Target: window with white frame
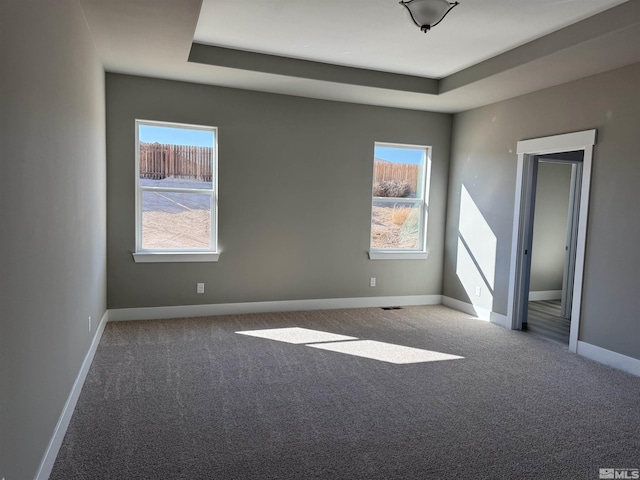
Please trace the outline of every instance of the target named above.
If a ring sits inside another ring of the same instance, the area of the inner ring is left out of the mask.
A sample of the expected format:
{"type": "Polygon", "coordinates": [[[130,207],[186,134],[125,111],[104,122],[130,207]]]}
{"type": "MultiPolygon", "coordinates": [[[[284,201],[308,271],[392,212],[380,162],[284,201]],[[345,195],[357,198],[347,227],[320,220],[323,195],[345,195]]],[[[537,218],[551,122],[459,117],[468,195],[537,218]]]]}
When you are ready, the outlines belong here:
{"type": "Polygon", "coordinates": [[[217,261],[217,129],[213,127],[161,122],[136,120],[136,255],[136,261],[217,261]],[[216,254],[207,258],[205,254],[216,254]]]}
{"type": "Polygon", "coordinates": [[[370,251],[370,259],[397,258],[426,258],[426,226],[428,210],[428,200],[431,162],[430,157],[430,147],[424,146],[379,143],[375,143],[374,149],[370,251]]]}

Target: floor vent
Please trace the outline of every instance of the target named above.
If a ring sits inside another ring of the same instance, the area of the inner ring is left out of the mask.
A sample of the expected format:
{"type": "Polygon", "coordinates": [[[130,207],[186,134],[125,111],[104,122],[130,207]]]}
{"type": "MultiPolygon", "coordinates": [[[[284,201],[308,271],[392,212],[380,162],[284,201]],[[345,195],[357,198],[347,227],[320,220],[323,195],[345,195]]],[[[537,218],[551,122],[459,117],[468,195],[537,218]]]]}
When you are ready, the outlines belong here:
{"type": "Polygon", "coordinates": [[[397,310],[402,309],[402,307],[394,306],[392,307],[381,307],[382,310],[397,310]]]}

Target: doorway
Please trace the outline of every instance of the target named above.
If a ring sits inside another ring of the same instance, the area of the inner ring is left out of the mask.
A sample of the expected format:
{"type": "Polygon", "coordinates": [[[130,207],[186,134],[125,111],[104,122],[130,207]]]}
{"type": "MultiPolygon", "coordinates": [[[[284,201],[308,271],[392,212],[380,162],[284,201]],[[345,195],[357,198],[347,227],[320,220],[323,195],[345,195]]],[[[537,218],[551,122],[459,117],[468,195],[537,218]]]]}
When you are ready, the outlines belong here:
{"type": "Polygon", "coordinates": [[[569,320],[569,351],[577,352],[584,258],[592,157],[596,134],[595,130],[534,139],[518,142],[518,162],[509,291],[508,318],[511,328],[521,330],[526,326],[528,316],[535,206],[538,170],[541,162],[565,163],[571,165],[571,186],[566,235],[566,250],[563,268],[563,281],[560,302],[560,314],[569,320]]]}
{"type": "Polygon", "coordinates": [[[528,308],[524,313],[522,321],[522,329],[565,344],[569,343],[573,278],[575,267],[576,230],[580,203],[580,188],[584,151],[575,151],[535,156],[532,208],[533,214],[532,246],[530,251],[528,308]]]}

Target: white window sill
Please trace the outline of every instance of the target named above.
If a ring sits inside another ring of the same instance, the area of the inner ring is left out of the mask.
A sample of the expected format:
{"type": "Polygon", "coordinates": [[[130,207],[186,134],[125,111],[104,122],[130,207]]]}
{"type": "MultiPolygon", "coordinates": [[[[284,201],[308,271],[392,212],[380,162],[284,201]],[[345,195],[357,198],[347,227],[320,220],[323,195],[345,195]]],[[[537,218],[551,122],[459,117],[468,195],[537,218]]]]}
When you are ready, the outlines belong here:
{"type": "Polygon", "coordinates": [[[384,251],[369,251],[369,259],[374,260],[424,260],[428,259],[430,251],[422,252],[416,252],[418,251],[410,252],[392,251],[388,252],[384,251]]]}
{"type": "Polygon", "coordinates": [[[176,263],[199,262],[217,262],[220,256],[220,252],[137,252],[132,254],[135,263],[176,263]]]}

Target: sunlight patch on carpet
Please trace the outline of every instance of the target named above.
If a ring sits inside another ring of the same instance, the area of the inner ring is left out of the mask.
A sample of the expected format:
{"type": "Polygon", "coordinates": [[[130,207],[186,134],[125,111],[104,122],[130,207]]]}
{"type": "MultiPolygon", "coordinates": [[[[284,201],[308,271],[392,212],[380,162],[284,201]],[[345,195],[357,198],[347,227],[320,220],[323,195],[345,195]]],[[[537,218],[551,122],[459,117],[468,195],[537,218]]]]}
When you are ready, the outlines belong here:
{"type": "Polygon", "coordinates": [[[363,340],[353,337],[315,330],[297,327],[268,329],[234,332],[239,334],[294,344],[304,344],[310,347],[397,364],[405,364],[463,359],[464,357],[416,348],[403,346],[377,341],[363,340]]]}
{"type": "Polygon", "coordinates": [[[237,331],[238,334],[246,335],[295,344],[306,344],[320,342],[334,342],[344,340],[356,340],[358,338],[298,327],[286,328],[269,329],[246,331],[237,331]]]}
{"type": "Polygon", "coordinates": [[[317,344],[307,346],[315,348],[337,352],[397,364],[405,364],[448,360],[463,359],[464,357],[432,351],[368,340],[317,344]]]}

